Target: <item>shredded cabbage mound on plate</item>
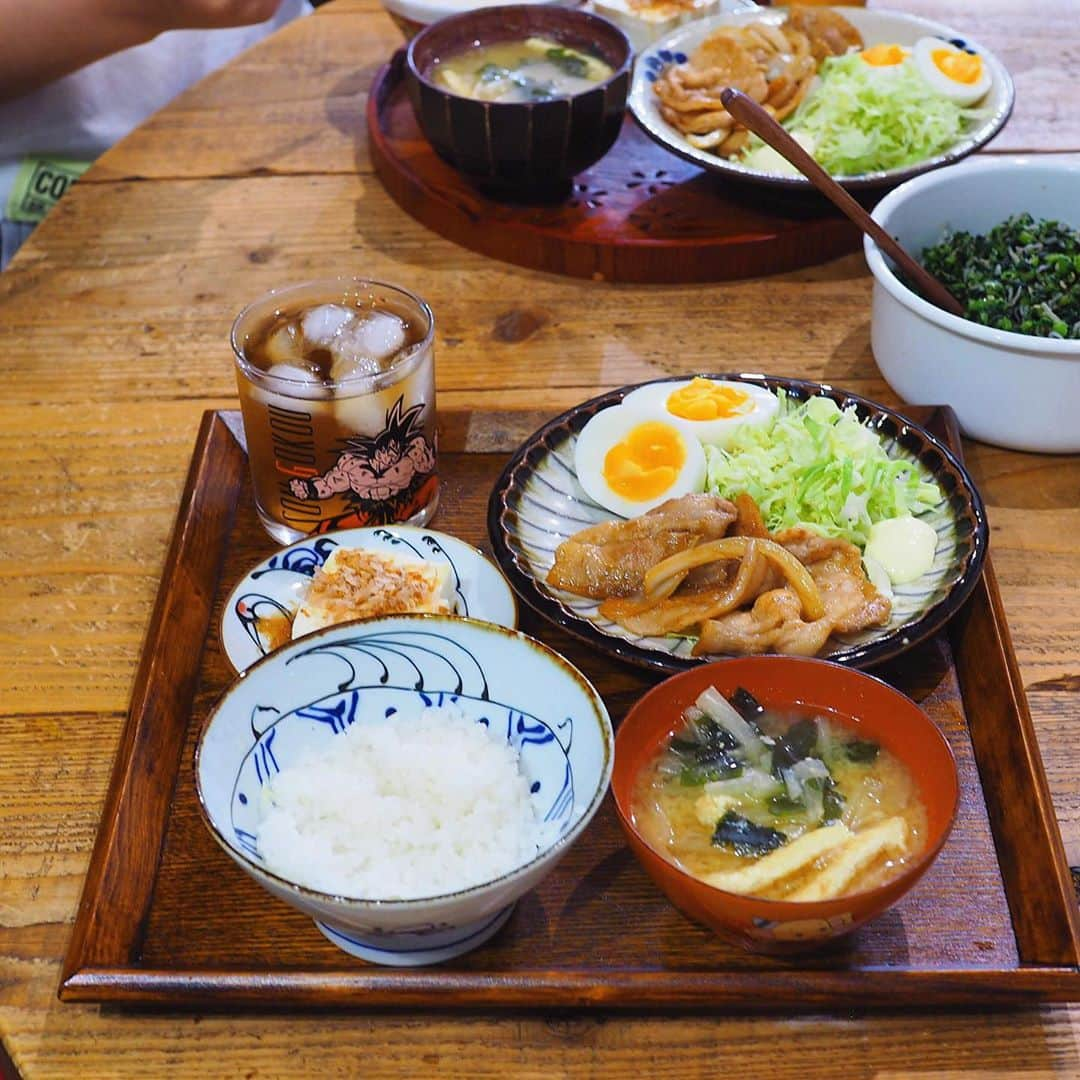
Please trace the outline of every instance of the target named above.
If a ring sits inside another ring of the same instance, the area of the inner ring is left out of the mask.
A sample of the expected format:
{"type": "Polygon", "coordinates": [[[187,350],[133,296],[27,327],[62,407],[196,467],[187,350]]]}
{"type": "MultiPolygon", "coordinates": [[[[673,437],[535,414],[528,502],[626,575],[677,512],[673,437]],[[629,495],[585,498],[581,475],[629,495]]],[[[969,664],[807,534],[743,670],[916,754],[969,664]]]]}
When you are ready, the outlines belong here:
{"type": "MultiPolygon", "coordinates": [[[[800,134],[812,144],[814,157],[833,176],[852,176],[914,164],[939,154],[960,140],[971,120],[982,115],[981,110],[963,108],[939,94],[925,80],[911,61],[886,69],[865,63],[856,52],[842,56],[826,58],[821,65],[818,84],[784,125],[792,135],[800,134]]],[[[754,139],[748,156],[761,141],[754,139]]]]}
{"type": "Polygon", "coordinates": [[[741,426],[728,450],[706,445],[707,491],[730,498],[745,490],[757,503],[770,532],[803,525],[825,535],[844,538],[863,549],[872,523],[909,514],[917,515],[941,503],[942,491],[914,461],[889,458],[878,435],[859,421],[853,406],[842,411],[831,398],[813,397],[801,403],[779,390],[780,410],[771,426],[741,426]]]}

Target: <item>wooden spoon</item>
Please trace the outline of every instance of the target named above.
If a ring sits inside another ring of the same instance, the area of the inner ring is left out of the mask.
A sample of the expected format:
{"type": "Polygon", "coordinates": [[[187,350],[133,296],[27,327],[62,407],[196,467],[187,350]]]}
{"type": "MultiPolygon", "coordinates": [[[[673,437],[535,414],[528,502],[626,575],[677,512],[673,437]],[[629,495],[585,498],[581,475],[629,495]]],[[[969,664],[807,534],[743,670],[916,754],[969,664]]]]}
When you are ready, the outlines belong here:
{"type": "Polygon", "coordinates": [[[767,111],[745,94],[734,88],[725,88],[720,95],[721,101],[729,113],[792,164],[865,233],[871,237],[898,265],[905,275],[931,303],[952,314],[964,318],[964,308],[941,282],[905,251],[870,215],[767,111]]]}

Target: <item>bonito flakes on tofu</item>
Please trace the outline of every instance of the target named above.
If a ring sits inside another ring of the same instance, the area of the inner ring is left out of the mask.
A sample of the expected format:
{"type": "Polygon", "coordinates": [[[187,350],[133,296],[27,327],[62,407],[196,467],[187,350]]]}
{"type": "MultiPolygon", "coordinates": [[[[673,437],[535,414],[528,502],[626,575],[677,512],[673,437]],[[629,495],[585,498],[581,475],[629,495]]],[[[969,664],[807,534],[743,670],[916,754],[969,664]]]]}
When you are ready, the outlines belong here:
{"type": "Polygon", "coordinates": [[[338,547],[317,571],[293,621],[292,635],[294,639],[320,628],[353,619],[400,613],[451,613],[453,609],[453,589],[449,566],[405,558],[396,554],[338,547]]]}

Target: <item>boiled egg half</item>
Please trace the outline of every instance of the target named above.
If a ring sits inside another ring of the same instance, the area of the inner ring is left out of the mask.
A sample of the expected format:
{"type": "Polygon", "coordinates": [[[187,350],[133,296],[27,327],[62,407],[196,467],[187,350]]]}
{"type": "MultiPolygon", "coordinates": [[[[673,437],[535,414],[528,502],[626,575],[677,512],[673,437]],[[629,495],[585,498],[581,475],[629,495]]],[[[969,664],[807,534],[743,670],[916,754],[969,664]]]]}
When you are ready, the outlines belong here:
{"type": "Polygon", "coordinates": [[[630,392],[623,400],[623,405],[667,416],[687,425],[702,443],[728,447],[738,429],[746,425],[764,425],[772,421],[780,407],[777,397],[768,390],[753,384],[704,378],[699,376],[689,380],[648,384],[630,392]]]}
{"type": "Polygon", "coordinates": [[[579,435],[573,452],[578,481],[588,496],[601,506],[623,517],[630,518],[645,513],[669,499],[701,491],[705,480],[705,455],[700,443],[690,426],[655,411],[647,411],[622,404],[603,410],[590,419],[579,435]]]}
{"type": "Polygon", "coordinates": [[[909,51],[896,43],[880,43],[864,49],[858,54],[864,63],[876,68],[895,68],[903,64],[909,55],[909,51]]]}
{"type": "Polygon", "coordinates": [[[917,41],[913,49],[913,56],[917,69],[927,84],[938,93],[961,106],[969,106],[980,100],[991,89],[991,77],[982,58],[976,54],[968,52],[940,38],[927,37],[917,41]]]}

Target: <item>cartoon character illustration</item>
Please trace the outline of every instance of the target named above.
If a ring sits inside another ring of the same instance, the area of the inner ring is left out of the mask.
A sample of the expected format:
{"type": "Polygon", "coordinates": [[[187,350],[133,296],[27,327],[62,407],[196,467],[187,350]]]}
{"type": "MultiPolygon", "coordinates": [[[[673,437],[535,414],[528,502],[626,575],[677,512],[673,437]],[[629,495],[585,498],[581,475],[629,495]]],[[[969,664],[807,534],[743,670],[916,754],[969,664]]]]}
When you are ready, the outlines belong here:
{"type": "Polygon", "coordinates": [[[290,491],[299,499],[326,499],[336,495],[345,495],[354,512],[320,524],[319,531],[343,526],[384,524],[409,518],[426,504],[435,485],[435,450],[422,431],[420,418],[425,406],[422,402],[403,411],[403,397],[399,397],[386,415],[384,429],[375,436],[360,435],[348,438],[335,464],[322,476],[291,480],[290,491]]]}

